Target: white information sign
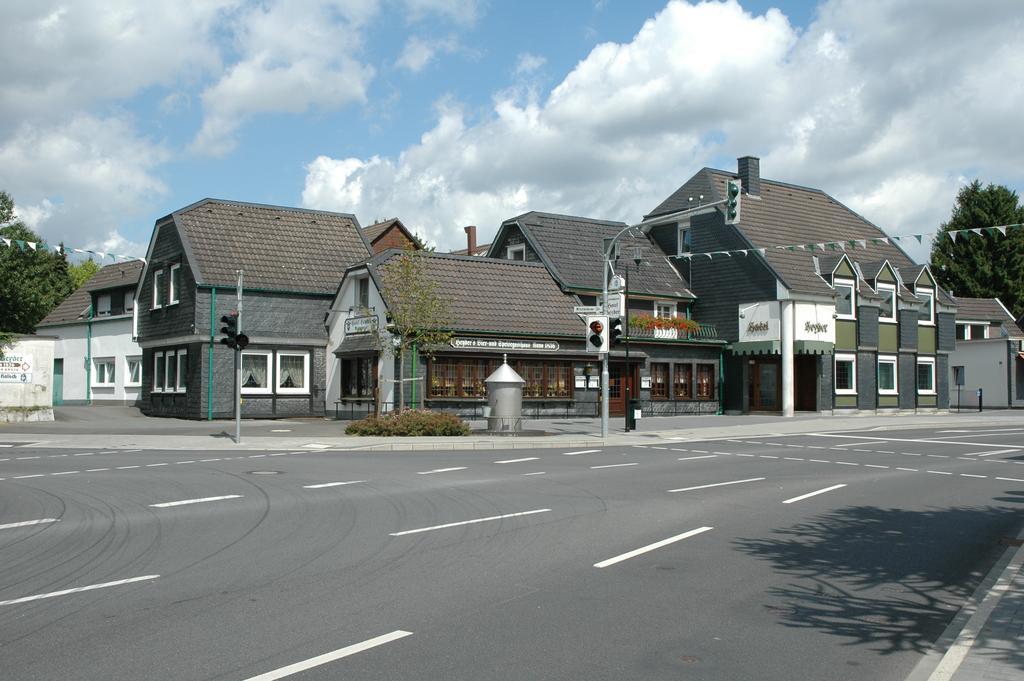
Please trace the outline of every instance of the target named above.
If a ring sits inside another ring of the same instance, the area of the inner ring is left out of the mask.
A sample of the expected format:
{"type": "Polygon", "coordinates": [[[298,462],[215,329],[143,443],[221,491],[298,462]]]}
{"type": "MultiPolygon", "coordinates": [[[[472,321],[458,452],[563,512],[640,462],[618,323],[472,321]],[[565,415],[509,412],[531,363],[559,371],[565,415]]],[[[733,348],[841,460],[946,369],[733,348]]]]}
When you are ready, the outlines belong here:
{"type": "Polygon", "coordinates": [[[756,341],[780,341],[780,311],[778,301],[766,301],[752,304],[740,304],[738,308],[739,342],[756,341]]]}
{"type": "Polygon", "coordinates": [[[835,319],[836,313],[834,305],[804,302],[796,302],[795,307],[795,340],[816,341],[835,343],[835,319]]]}
{"type": "Polygon", "coordinates": [[[581,305],[573,307],[573,313],[584,315],[601,315],[604,311],[602,306],[598,305],[586,306],[581,305]]]}
{"type": "Polygon", "coordinates": [[[559,350],[559,343],[555,341],[516,340],[506,339],[460,338],[453,338],[450,343],[453,348],[464,349],[503,350],[528,351],[538,351],[553,352],[559,350]]]}
{"type": "Polygon", "coordinates": [[[30,383],[32,379],[33,360],[31,355],[6,355],[0,358],[0,383],[30,383]]]}

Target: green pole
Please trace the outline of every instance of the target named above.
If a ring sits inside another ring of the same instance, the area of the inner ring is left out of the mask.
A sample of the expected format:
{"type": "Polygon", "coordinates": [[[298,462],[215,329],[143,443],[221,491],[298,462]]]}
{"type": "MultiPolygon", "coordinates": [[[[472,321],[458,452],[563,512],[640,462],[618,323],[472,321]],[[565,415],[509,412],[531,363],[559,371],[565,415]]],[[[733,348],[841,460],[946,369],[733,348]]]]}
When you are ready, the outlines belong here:
{"type": "MultiPolygon", "coordinates": [[[[412,378],[415,379],[417,376],[417,351],[416,344],[412,343],[412,378]]],[[[417,380],[412,380],[411,384],[412,391],[411,396],[412,408],[416,410],[417,391],[416,393],[417,380]]]]}
{"type": "Polygon", "coordinates": [[[211,291],[210,318],[210,341],[208,353],[208,399],[207,420],[212,420],[213,416],[213,387],[214,383],[213,376],[214,347],[215,335],[215,316],[216,294],[216,288],[212,286],[211,291]]]}
{"type": "Polygon", "coordinates": [[[94,310],[92,304],[89,305],[87,316],[87,341],[85,369],[86,375],[86,402],[91,402],[91,350],[92,324],[94,316],[94,310]]]}

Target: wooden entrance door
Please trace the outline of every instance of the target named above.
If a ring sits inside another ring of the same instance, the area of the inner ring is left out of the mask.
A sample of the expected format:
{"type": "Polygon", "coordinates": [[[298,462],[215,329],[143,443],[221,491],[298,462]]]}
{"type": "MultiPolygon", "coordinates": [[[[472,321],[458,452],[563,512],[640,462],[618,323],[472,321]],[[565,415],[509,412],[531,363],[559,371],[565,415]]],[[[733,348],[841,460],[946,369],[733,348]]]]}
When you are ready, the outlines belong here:
{"type": "Polygon", "coordinates": [[[748,389],[750,411],[781,411],[781,368],[779,358],[758,358],[748,365],[749,372],[748,389]]]}
{"type": "Polygon", "coordinates": [[[609,415],[614,416],[623,416],[625,413],[625,389],[624,380],[629,380],[625,378],[624,364],[611,364],[609,367],[609,415]]]}

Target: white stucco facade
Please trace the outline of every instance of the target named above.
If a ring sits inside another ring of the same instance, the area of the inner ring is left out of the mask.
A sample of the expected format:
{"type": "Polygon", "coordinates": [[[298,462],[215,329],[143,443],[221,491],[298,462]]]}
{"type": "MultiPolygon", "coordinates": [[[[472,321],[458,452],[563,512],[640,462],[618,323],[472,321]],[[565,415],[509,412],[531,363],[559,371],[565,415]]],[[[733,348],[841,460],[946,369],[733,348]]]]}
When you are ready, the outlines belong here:
{"type": "Polygon", "coordinates": [[[54,338],[45,336],[19,336],[11,346],[4,348],[0,354],[0,421],[53,421],[52,399],[54,338]]]}
{"type": "Polygon", "coordinates": [[[950,373],[950,407],[955,409],[959,405],[963,409],[977,409],[979,401],[977,391],[983,388],[983,408],[1024,407],[1024,359],[1021,355],[1024,350],[1020,340],[1004,338],[959,340],[949,359],[950,373]],[[962,366],[963,383],[958,392],[957,373],[962,366]]]}
{"type": "Polygon", "coordinates": [[[121,315],[46,327],[46,333],[57,337],[54,351],[55,367],[63,373],[59,393],[54,391],[55,404],[80,404],[134,405],[139,401],[141,386],[141,366],[142,350],[134,339],[132,315],[121,315]]]}

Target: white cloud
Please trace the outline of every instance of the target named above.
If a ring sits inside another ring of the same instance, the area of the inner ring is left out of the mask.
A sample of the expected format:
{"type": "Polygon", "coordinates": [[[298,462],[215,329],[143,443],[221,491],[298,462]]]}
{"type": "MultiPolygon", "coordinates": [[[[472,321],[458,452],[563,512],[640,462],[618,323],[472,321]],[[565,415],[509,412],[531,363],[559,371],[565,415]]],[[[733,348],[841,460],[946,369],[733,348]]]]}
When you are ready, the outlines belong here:
{"type": "Polygon", "coordinates": [[[404,3],[410,19],[414,21],[420,21],[432,14],[439,15],[461,25],[474,25],[479,17],[479,6],[477,0],[405,0],[404,3]]]}
{"type": "Polygon", "coordinates": [[[332,109],[364,101],[374,70],[352,56],[361,46],[361,27],[378,12],[376,0],[279,0],[243,10],[235,18],[235,42],[239,57],[216,82],[203,92],[204,122],[191,146],[195,152],[221,156],[235,147],[234,133],[246,118],[259,113],[300,113],[316,107],[332,109]]]}
{"type": "Polygon", "coordinates": [[[93,248],[112,243],[122,244],[131,253],[142,254],[146,245],[126,242],[117,232],[117,227],[132,217],[149,222],[148,201],[165,193],[167,188],[151,171],[168,158],[164,148],[136,135],[131,121],[120,118],[102,119],[81,114],[65,124],[44,127],[24,124],[9,141],[0,144],[0,166],[4,174],[4,188],[16,200],[16,213],[49,242],[63,241],[69,246],[93,248]]]}
{"type": "Polygon", "coordinates": [[[520,75],[531,74],[543,66],[546,62],[546,58],[542,56],[529,53],[523,53],[518,56],[516,65],[514,69],[514,75],[520,75]]]}
{"type": "Polygon", "coordinates": [[[948,215],[961,175],[979,174],[992,182],[1021,180],[1013,161],[1024,154],[1024,137],[1014,134],[1024,97],[1024,43],[1018,39],[1024,25],[1013,0],[987,0],[969,5],[935,5],[927,1],[867,3],[837,0],[821,5],[815,23],[798,32],[777,9],[755,17],[733,2],[671,2],[626,44],[601,43],[544,97],[514,89],[497,91],[492,112],[479,121],[468,121],[456,103],[441,104],[435,126],[396,158],[344,159],[316,158],[307,168],[304,205],[353,211],[361,215],[396,214],[446,248],[462,245],[461,224],[478,224],[486,233],[502,220],[526,209],[549,210],[636,221],[711,158],[730,159],[749,153],[760,155],[765,177],[821,187],[891,232],[931,232],[948,215]]]}
{"type": "Polygon", "coordinates": [[[425,40],[417,36],[411,36],[407,41],[401,53],[396,61],[396,65],[416,74],[421,71],[439,54],[449,54],[458,50],[458,43],[453,37],[437,40],[425,40]]]}

